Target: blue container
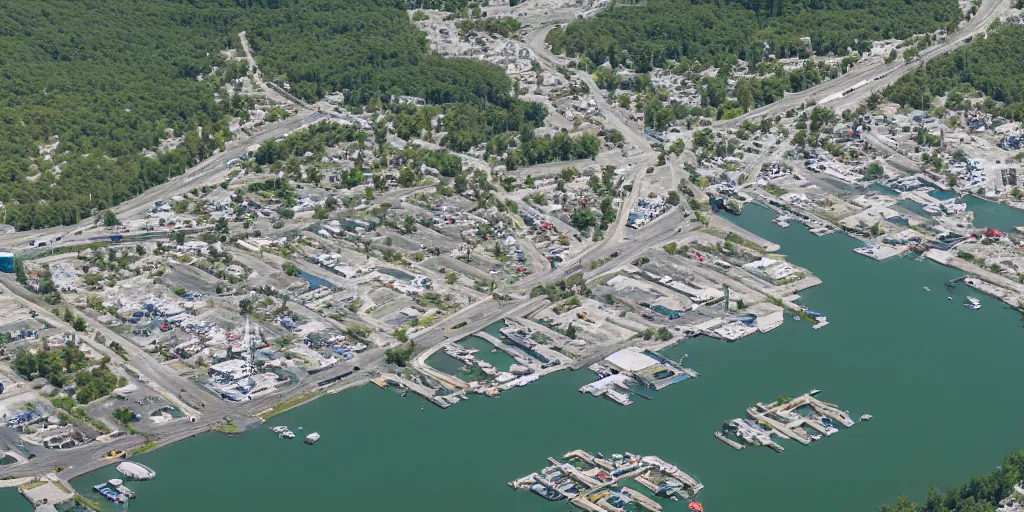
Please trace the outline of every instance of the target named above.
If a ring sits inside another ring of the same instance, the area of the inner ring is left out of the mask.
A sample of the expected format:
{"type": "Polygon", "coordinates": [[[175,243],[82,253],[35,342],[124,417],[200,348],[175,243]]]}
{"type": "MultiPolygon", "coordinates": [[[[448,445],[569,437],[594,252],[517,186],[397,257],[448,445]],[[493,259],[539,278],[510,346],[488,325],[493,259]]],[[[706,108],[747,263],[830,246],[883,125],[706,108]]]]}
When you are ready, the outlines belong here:
{"type": "Polygon", "coordinates": [[[0,272],[7,273],[14,273],[15,269],[14,254],[7,252],[0,252],[0,272]]]}

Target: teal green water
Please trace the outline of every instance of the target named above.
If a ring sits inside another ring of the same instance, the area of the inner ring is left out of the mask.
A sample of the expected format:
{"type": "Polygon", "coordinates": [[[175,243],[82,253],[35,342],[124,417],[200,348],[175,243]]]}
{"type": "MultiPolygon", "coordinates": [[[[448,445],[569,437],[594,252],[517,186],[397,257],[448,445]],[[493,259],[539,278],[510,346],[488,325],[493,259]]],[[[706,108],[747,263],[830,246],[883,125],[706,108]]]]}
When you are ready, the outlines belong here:
{"type": "Polygon", "coordinates": [[[980,228],[991,227],[1006,232],[1013,232],[1016,226],[1024,226],[1024,210],[1014,208],[998,203],[971,196],[967,196],[963,198],[970,211],[974,212],[974,225],[980,228]]]}
{"type": "MultiPolygon", "coordinates": [[[[729,344],[709,339],[692,340],[666,351],[669,356],[689,355],[687,362],[703,376],[671,387],[651,401],[639,400],[628,408],[578,393],[577,388],[593,379],[589,371],[558,373],[494,399],[478,396],[443,411],[411,395],[405,399],[371,386],[329,397],[275,418],[270,424],[321,432],[323,437],[315,447],[279,439],[265,427],[232,439],[211,433],[138,458],[158,472],[157,480],[132,485],[140,495],[130,508],[142,512],[323,510],[561,512],[571,507],[507,488],[507,482],[545,466],[545,459],[578,448],[607,453],[627,451],[658,455],[693,474],[707,486],[700,499],[709,511],[798,511],[863,512],[904,493],[921,499],[929,485],[949,486],[996,467],[1005,452],[1024,446],[1024,409],[1017,406],[1018,377],[1024,349],[1019,315],[984,296],[980,312],[962,308],[962,288],[947,302],[942,284],[959,273],[931,263],[897,259],[879,263],[851,252],[858,242],[840,235],[816,238],[797,225],[784,230],[770,223],[771,215],[750,205],[735,222],[778,243],[794,263],[811,268],[825,283],[804,293],[804,303],[828,316],[832,324],[815,332],[807,323],[789,320],[777,330],[729,344]],[[858,415],[869,412],[876,418],[807,447],[787,441],[782,455],[758,447],[736,452],[711,436],[723,421],[743,415],[746,406],[784,394],[793,395],[820,387],[822,397],[858,415]]],[[[110,467],[72,482],[84,490],[117,474],[110,467]]],[[[0,493],[0,510],[28,510],[23,500],[17,509],[4,508],[11,491],[0,493]]],[[[665,502],[667,512],[687,510],[684,503],[665,502]]]]}

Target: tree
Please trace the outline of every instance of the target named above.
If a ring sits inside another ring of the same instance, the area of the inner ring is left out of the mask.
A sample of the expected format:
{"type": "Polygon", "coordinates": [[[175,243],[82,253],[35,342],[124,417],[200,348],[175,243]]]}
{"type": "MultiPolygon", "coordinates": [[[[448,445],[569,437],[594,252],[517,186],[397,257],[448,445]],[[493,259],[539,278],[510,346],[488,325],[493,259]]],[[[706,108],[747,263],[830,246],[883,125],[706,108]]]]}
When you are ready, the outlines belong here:
{"type": "Polygon", "coordinates": [[[675,206],[679,205],[681,198],[679,193],[674,190],[669,190],[667,196],[666,203],[670,205],[675,206]]]}
{"type": "Polygon", "coordinates": [[[460,276],[459,274],[453,271],[449,271],[445,276],[444,282],[449,285],[453,285],[459,280],[460,276]]]}
{"type": "Polygon", "coordinates": [[[115,213],[109,210],[105,210],[103,214],[103,222],[105,226],[110,227],[121,224],[115,213]]]}
{"type": "Polygon", "coordinates": [[[14,368],[19,374],[27,379],[31,378],[38,372],[38,363],[36,358],[26,350],[21,350],[18,353],[14,361],[14,368]]]}
{"type": "Polygon", "coordinates": [[[113,415],[114,419],[120,422],[125,425],[131,422],[136,420],[135,413],[129,409],[125,408],[119,408],[114,411],[113,415]]]}
{"type": "Polygon", "coordinates": [[[328,208],[323,205],[317,205],[314,209],[314,213],[313,215],[314,219],[320,220],[324,220],[328,218],[330,211],[328,208]]]}
{"type": "Polygon", "coordinates": [[[409,339],[407,332],[407,330],[405,327],[398,329],[393,332],[393,336],[399,341],[403,343],[407,342],[409,339]]]}
{"type": "Polygon", "coordinates": [[[574,324],[570,322],[570,323],[566,330],[566,336],[572,339],[576,339],[577,337],[577,330],[574,325],[574,324]]]}

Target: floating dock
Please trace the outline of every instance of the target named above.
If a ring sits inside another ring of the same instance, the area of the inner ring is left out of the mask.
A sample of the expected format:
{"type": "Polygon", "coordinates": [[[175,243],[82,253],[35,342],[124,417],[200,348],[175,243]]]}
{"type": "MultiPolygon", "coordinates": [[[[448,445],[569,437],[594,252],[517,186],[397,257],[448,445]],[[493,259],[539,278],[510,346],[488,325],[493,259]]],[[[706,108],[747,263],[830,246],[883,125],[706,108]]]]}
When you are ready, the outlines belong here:
{"type": "Polygon", "coordinates": [[[746,410],[749,419],[736,418],[725,423],[720,431],[715,432],[715,437],[732,447],[739,450],[748,445],[766,446],[780,453],[785,449],[771,438],[775,437],[785,440],[794,440],[806,446],[824,437],[828,437],[839,432],[835,424],[849,428],[855,424],[848,412],[840,409],[837,405],[822,401],[814,397],[820,390],[813,391],[790,400],[784,397],[771,404],[758,403],[746,410]]]}
{"type": "Polygon", "coordinates": [[[610,459],[581,450],[574,450],[564,455],[561,461],[548,457],[551,466],[508,483],[512,488],[518,490],[529,490],[550,501],[566,500],[580,509],[596,512],[623,510],[624,504],[633,503],[650,512],[662,512],[662,505],[646,494],[623,485],[628,480],[633,480],[649,490],[657,497],[677,499],[690,499],[703,489],[703,484],[677,467],[655,456],[639,456],[629,453],[612,455],[610,459]]]}

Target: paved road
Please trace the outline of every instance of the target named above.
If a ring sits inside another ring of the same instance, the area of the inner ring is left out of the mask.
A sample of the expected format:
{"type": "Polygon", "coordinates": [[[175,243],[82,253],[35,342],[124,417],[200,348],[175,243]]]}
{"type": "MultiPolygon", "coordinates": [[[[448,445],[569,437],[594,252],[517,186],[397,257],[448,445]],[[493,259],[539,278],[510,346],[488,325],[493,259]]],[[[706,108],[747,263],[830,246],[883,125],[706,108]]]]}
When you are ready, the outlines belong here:
{"type": "Polygon", "coordinates": [[[786,95],[783,99],[751,111],[734,119],[716,122],[713,127],[726,129],[739,127],[744,121],[758,122],[762,118],[775,116],[808,102],[813,101],[840,111],[854,108],[874,92],[880,91],[904,75],[934,58],[950,52],[966,44],[967,40],[985,32],[993,20],[1006,12],[1010,8],[1011,0],[983,0],[981,7],[973,19],[964,25],[944,41],[934,44],[920,53],[918,57],[909,63],[900,59],[891,63],[856,66],[848,73],[801,92],[786,95]]]}

